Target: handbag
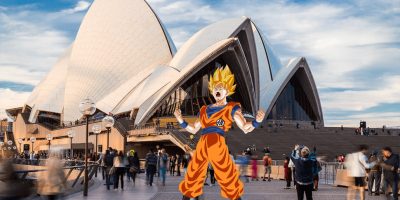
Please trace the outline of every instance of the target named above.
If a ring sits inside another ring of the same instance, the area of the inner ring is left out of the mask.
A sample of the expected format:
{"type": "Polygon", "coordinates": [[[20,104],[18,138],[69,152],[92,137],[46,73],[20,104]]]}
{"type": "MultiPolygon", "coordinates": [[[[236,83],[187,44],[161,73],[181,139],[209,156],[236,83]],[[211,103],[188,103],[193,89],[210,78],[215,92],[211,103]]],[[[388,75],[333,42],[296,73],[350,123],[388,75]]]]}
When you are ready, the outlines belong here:
{"type": "Polygon", "coordinates": [[[113,165],[113,168],[112,166],[109,172],[109,175],[111,175],[115,174],[116,169],[113,165]]]}
{"type": "Polygon", "coordinates": [[[129,172],[132,173],[137,173],[139,171],[137,167],[136,166],[132,166],[131,168],[130,166],[129,172]]]}

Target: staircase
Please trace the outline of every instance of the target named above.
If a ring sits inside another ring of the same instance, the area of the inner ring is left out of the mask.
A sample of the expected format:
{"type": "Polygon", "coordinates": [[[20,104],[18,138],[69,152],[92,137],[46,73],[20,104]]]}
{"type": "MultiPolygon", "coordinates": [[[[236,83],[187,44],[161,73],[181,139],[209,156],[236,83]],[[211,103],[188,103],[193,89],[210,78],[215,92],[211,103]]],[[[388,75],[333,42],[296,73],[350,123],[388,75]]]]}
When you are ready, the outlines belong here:
{"type": "MultiPolygon", "coordinates": [[[[254,153],[261,159],[263,155],[263,149],[265,146],[269,146],[271,151],[271,155],[274,160],[281,160],[290,154],[295,144],[302,144],[308,146],[311,150],[314,146],[316,147],[318,156],[324,156],[327,161],[332,161],[338,154],[345,154],[356,151],[360,144],[365,144],[370,147],[370,151],[377,150],[385,146],[390,146],[395,153],[400,153],[400,137],[395,134],[392,136],[384,135],[370,136],[354,135],[354,128],[346,128],[342,130],[338,128],[302,129],[298,129],[295,127],[286,127],[270,128],[267,127],[255,129],[252,133],[245,134],[238,128],[232,129],[225,135],[229,150],[235,155],[239,154],[250,145],[256,145],[256,150],[254,153]]],[[[170,133],[183,143],[188,145],[191,149],[195,149],[197,143],[201,135],[200,133],[196,134],[192,141],[190,137],[191,134],[181,129],[171,129],[170,133]]]]}

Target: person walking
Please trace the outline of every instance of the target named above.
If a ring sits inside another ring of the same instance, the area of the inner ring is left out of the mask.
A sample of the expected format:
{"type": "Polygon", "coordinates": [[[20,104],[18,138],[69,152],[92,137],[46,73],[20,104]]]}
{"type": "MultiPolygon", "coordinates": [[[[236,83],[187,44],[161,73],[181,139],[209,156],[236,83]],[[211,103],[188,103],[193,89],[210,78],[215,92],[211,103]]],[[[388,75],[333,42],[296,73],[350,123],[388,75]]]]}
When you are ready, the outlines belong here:
{"type": "Polygon", "coordinates": [[[106,150],[106,152],[103,158],[104,168],[103,168],[105,175],[107,190],[111,189],[110,188],[111,182],[111,176],[110,171],[113,165],[114,156],[112,154],[111,156],[110,150],[106,150]]]}
{"type": "Polygon", "coordinates": [[[292,177],[292,172],[290,166],[289,168],[289,164],[290,158],[288,157],[286,157],[284,161],[284,177],[286,182],[286,186],[285,189],[290,189],[291,185],[292,177]]]}
{"type": "Polygon", "coordinates": [[[140,173],[140,163],[138,155],[136,151],[134,151],[133,154],[133,156],[128,159],[129,163],[130,166],[129,171],[130,172],[133,183],[135,186],[135,181],[137,173],[140,173]]]}
{"type": "Polygon", "coordinates": [[[182,165],[184,170],[184,174],[186,174],[187,170],[187,168],[191,159],[191,157],[189,153],[185,153],[185,155],[183,157],[182,161],[182,165]]]}
{"type": "Polygon", "coordinates": [[[216,181],[215,177],[214,173],[215,175],[213,167],[211,163],[209,163],[208,167],[210,178],[210,186],[214,186],[216,181]]]}
{"type": "Polygon", "coordinates": [[[249,156],[247,154],[246,156],[246,151],[244,151],[243,150],[242,155],[239,155],[237,161],[240,167],[239,169],[240,175],[239,173],[240,178],[244,178],[246,183],[250,182],[249,181],[249,179],[247,175],[248,169],[249,160],[249,156]]]}
{"type": "Polygon", "coordinates": [[[46,162],[46,171],[41,172],[38,178],[38,194],[39,194],[48,198],[46,199],[52,200],[59,199],[62,195],[67,187],[66,182],[65,174],[63,169],[63,165],[61,161],[58,156],[58,152],[50,152],[49,157],[46,162]]]}
{"type": "Polygon", "coordinates": [[[168,158],[168,154],[167,154],[165,149],[163,148],[162,148],[160,153],[159,156],[159,172],[160,170],[159,174],[162,180],[162,186],[165,186],[166,176],[167,166],[168,158]]]}
{"type": "Polygon", "coordinates": [[[180,155],[178,154],[176,154],[176,164],[177,162],[176,168],[177,172],[177,176],[181,176],[181,170],[180,172],[181,167],[182,159],[180,155]]]}
{"type": "Polygon", "coordinates": [[[127,181],[130,182],[130,180],[132,177],[131,168],[132,166],[132,162],[135,150],[134,152],[134,150],[130,150],[127,154],[126,161],[127,161],[126,170],[127,177],[127,181]]]}
{"type": "MultiPolygon", "coordinates": [[[[371,197],[374,192],[375,196],[379,196],[380,194],[380,186],[381,180],[382,170],[380,165],[375,165],[370,171],[368,175],[368,193],[371,197]],[[373,186],[375,186],[375,190],[373,193],[373,186]],[[374,183],[375,181],[375,185],[374,183]]],[[[368,160],[370,163],[373,162],[378,162],[379,160],[377,154],[379,153],[376,151],[375,150],[371,156],[370,156],[368,160]]]]}
{"type": "Polygon", "coordinates": [[[383,169],[384,180],[385,190],[385,194],[388,200],[390,199],[390,194],[388,188],[389,185],[392,189],[392,192],[393,200],[398,200],[398,187],[399,177],[398,173],[399,165],[399,155],[393,153],[391,148],[389,147],[385,147],[382,149],[382,153],[384,157],[384,160],[380,164],[383,169]]]}
{"type": "Polygon", "coordinates": [[[253,155],[251,158],[252,173],[252,177],[251,180],[254,181],[258,181],[258,174],[257,159],[257,155],[253,155]]]}
{"type": "Polygon", "coordinates": [[[152,186],[154,175],[156,171],[157,165],[157,157],[152,149],[150,149],[146,156],[145,169],[146,167],[146,185],[152,186]]]}
{"type": "Polygon", "coordinates": [[[114,157],[113,166],[115,168],[114,181],[114,190],[118,190],[119,184],[120,181],[121,183],[121,188],[123,191],[124,187],[124,178],[123,178],[125,170],[124,157],[124,155],[122,151],[121,151],[116,155],[118,156],[114,157]]]}
{"type": "Polygon", "coordinates": [[[314,147],[313,150],[313,152],[311,152],[309,157],[315,160],[317,160],[316,161],[313,166],[313,191],[318,191],[319,181],[319,173],[322,169],[320,162],[317,159],[316,147],[314,147]]]}
{"type": "Polygon", "coordinates": [[[271,170],[272,160],[269,153],[265,153],[265,156],[263,157],[264,167],[265,169],[264,174],[263,181],[266,181],[266,174],[268,174],[268,180],[270,183],[271,179],[270,176],[271,172],[272,168],[271,170]]]}
{"type": "Polygon", "coordinates": [[[173,155],[172,155],[169,162],[170,166],[170,175],[173,176],[175,175],[176,159],[177,158],[173,155]]]}
{"type": "Polygon", "coordinates": [[[296,181],[296,187],[298,200],[303,200],[304,198],[304,193],[305,195],[307,200],[311,200],[313,199],[312,195],[313,187],[313,164],[314,166],[316,161],[314,158],[310,158],[309,156],[310,152],[309,148],[305,146],[301,147],[299,146],[301,145],[295,145],[295,148],[292,153],[291,158],[291,159],[294,164],[296,169],[295,173],[296,181]]]}
{"type": "Polygon", "coordinates": [[[368,146],[366,145],[360,145],[359,147],[359,151],[348,155],[347,156],[345,160],[346,164],[345,164],[348,171],[348,176],[353,178],[354,182],[354,185],[353,185],[348,188],[347,199],[347,200],[351,200],[355,199],[356,193],[355,195],[356,190],[359,190],[360,200],[364,200],[365,198],[365,185],[366,169],[369,169],[373,167],[376,163],[377,162],[368,163],[368,158],[367,160],[366,154],[368,151],[368,146]]]}

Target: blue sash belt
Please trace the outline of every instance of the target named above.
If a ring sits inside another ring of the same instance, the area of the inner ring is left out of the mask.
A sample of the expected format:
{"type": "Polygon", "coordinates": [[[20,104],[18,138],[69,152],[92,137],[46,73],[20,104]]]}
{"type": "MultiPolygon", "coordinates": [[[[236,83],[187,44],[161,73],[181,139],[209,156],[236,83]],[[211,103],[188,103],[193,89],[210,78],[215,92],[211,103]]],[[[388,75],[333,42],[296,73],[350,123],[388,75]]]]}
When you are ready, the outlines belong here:
{"type": "Polygon", "coordinates": [[[220,136],[224,136],[225,132],[224,130],[218,127],[215,126],[211,126],[203,129],[202,130],[201,134],[203,135],[211,133],[216,133],[222,135],[220,136]]]}

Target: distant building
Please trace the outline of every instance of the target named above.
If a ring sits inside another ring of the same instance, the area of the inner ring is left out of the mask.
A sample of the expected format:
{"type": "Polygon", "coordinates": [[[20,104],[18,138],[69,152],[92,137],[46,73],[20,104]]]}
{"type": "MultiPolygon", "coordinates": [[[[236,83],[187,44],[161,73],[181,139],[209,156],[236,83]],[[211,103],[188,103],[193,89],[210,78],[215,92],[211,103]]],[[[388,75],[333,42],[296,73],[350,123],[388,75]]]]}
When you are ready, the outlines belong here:
{"type": "MultiPolygon", "coordinates": [[[[177,128],[172,114],[176,108],[182,109],[183,114],[194,119],[202,105],[213,103],[213,98],[207,89],[209,75],[219,66],[229,65],[234,74],[238,86],[231,100],[241,102],[243,112],[250,118],[262,107],[268,114],[267,121],[283,123],[301,122],[323,126],[323,117],[319,98],[312,74],[305,58],[301,57],[291,59],[283,64],[274,54],[270,45],[250,18],[244,17],[223,20],[207,26],[196,33],[177,51],[167,31],[161,21],[145,1],[120,0],[119,4],[106,0],[95,0],[87,13],[73,43],[47,75],[34,90],[25,105],[21,108],[7,110],[8,115],[14,119],[14,138],[25,138],[24,143],[29,144],[28,138],[35,136],[37,140],[34,145],[34,151],[46,150],[46,134],[53,133],[55,140],[51,143],[61,148],[68,148],[69,140],[65,133],[72,128],[83,134],[77,134],[74,143],[84,143],[82,117],[78,109],[78,103],[87,96],[96,102],[97,112],[91,119],[92,124],[98,123],[106,113],[112,113],[117,121],[111,133],[112,137],[111,146],[119,149],[132,147],[133,143],[160,141],[170,141],[181,148],[185,142],[179,137],[162,135],[160,128],[177,128]],[[161,135],[152,137],[135,137],[152,134],[161,135]]],[[[99,135],[98,151],[100,146],[105,149],[105,133],[99,135]]],[[[94,137],[90,137],[90,143],[94,144],[94,137]]]]}

